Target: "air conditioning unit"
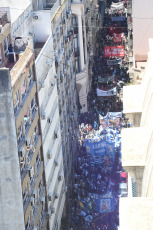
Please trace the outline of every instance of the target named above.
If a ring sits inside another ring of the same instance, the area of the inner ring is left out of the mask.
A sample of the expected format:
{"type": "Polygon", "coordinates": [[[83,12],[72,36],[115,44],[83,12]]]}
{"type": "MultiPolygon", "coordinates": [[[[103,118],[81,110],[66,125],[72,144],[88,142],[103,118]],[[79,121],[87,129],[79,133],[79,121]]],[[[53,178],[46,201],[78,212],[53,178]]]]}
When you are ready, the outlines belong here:
{"type": "Polygon", "coordinates": [[[45,203],[45,197],[42,197],[41,202],[43,206],[45,203]]]}
{"type": "Polygon", "coordinates": [[[64,74],[68,73],[67,72],[67,69],[65,67],[64,69],[64,74]]]}
{"type": "Polygon", "coordinates": [[[63,192],[67,192],[67,186],[64,186],[63,188],[63,192]]]}
{"type": "Polygon", "coordinates": [[[51,117],[48,117],[47,122],[51,124],[52,122],[52,121],[51,117]]]}
{"type": "Polygon", "coordinates": [[[38,15],[34,15],[33,18],[34,20],[38,20],[39,18],[39,16],[38,15]]]}
{"type": "Polygon", "coordinates": [[[25,140],[25,144],[28,148],[30,145],[30,139],[27,137],[25,140]]]}
{"type": "Polygon", "coordinates": [[[22,157],[24,156],[24,148],[22,147],[19,152],[19,156],[22,157]]]}
{"type": "Polygon", "coordinates": [[[47,61],[49,62],[46,62],[46,64],[48,68],[52,66],[52,62],[51,61],[47,61]]]}
{"type": "Polygon", "coordinates": [[[35,109],[38,110],[38,107],[35,103],[35,109]]]}
{"type": "Polygon", "coordinates": [[[55,212],[55,208],[53,207],[51,207],[51,214],[54,214],[55,212]]]}
{"type": "Polygon", "coordinates": [[[35,152],[35,148],[34,145],[30,145],[30,150],[31,148],[32,152],[35,152]]]}
{"type": "Polygon", "coordinates": [[[51,192],[49,193],[48,194],[48,200],[51,201],[52,201],[52,196],[53,196],[51,192]]]}
{"type": "Polygon", "coordinates": [[[62,79],[64,78],[64,74],[63,73],[60,75],[62,79]]]}
{"type": "Polygon", "coordinates": [[[42,120],[44,120],[46,119],[46,113],[44,111],[42,114],[42,118],[41,116],[42,120]]]}
{"type": "Polygon", "coordinates": [[[63,180],[63,175],[60,173],[59,172],[58,179],[59,181],[63,180]]]}
{"type": "Polygon", "coordinates": [[[52,158],[52,152],[50,150],[47,154],[47,158],[50,159],[52,158]]]}
{"type": "Polygon", "coordinates": [[[58,160],[56,159],[54,159],[55,166],[58,166],[59,164],[58,160]]]}
{"type": "Polygon", "coordinates": [[[50,83],[52,88],[53,86],[54,88],[54,83],[53,82],[50,83]]]}
{"type": "Polygon", "coordinates": [[[70,19],[71,17],[71,15],[68,11],[67,13],[67,19],[70,19]]]}
{"type": "Polygon", "coordinates": [[[58,135],[55,131],[54,133],[54,139],[57,139],[58,137],[58,135]]]}
{"type": "Polygon", "coordinates": [[[34,199],[35,198],[31,197],[31,206],[33,206],[35,204],[34,199]]]}
{"type": "Polygon", "coordinates": [[[51,211],[50,209],[47,213],[47,217],[50,218],[51,216],[51,211]]]}
{"type": "Polygon", "coordinates": [[[44,80],[43,82],[39,82],[41,88],[44,88],[45,86],[44,80]]]}
{"type": "Polygon", "coordinates": [[[58,199],[59,198],[59,194],[57,193],[55,193],[55,199],[58,199]]]}
{"type": "Polygon", "coordinates": [[[62,24],[64,25],[66,22],[65,17],[63,17],[62,24]]]}
{"type": "Polygon", "coordinates": [[[36,198],[37,191],[35,190],[34,190],[32,195],[34,199],[35,198],[36,198]]]}

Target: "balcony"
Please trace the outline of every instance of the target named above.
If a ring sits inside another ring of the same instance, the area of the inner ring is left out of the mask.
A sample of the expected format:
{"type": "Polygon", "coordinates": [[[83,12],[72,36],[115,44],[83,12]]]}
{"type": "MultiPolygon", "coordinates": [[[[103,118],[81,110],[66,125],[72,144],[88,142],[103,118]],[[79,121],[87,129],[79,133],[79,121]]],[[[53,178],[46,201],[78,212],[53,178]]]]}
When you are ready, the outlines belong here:
{"type": "Polygon", "coordinates": [[[43,186],[39,193],[39,200],[37,204],[36,204],[34,208],[34,213],[33,211],[34,215],[34,220],[35,222],[38,215],[39,209],[41,205],[41,201],[45,190],[45,186],[44,188],[43,186]]]}
{"type": "MultiPolygon", "coordinates": [[[[5,67],[10,69],[10,70],[12,85],[13,86],[15,82],[13,82],[13,80],[17,81],[18,79],[17,77],[19,72],[22,72],[26,65],[33,55],[32,48],[32,38],[30,37],[28,38],[27,39],[28,44],[27,46],[25,45],[26,50],[21,52],[23,53],[18,54],[20,53],[16,51],[10,52],[7,51],[7,56],[6,56],[4,61],[0,66],[1,67],[5,67]]],[[[10,24],[6,23],[3,29],[3,34],[4,32],[4,31],[9,29],[10,25],[10,24]]],[[[15,47],[14,48],[15,50],[15,47]]]]}
{"type": "MultiPolygon", "coordinates": [[[[23,108],[25,104],[29,97],[30,99],[32,97],[31,93],[34,87],[35,87],[35,91],[36,91],[36,82],[34,81],[32,82],[31,83],[29,87],[29,90],[25,95],[22,102],[21,101],[21,105],[16,109],[15,118],[17,120],[19,115],[23,108]]],[[[36,93],[34,92],[33,92],[34,95],[36,93]]]]}

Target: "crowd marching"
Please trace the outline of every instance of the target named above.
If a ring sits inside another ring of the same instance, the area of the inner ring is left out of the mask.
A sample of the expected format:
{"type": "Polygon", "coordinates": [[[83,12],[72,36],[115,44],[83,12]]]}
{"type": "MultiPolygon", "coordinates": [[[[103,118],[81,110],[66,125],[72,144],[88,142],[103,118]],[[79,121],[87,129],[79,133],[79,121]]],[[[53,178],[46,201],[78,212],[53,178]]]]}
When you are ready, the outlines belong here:
{"type": "Polygon", "coordinates": [[[94,230],[117,230],[119,225],[119,185],[122,179],[120,174],[123,170],[121,164],[121,127],[130,127],[128,121],[122,113],[122,101],[120,95],[121,90],[124,84],[131,81],[127,72],[128,50],[128,36],[126,15],[127,13],[127,2],[123,1],[112,3],[111,1],[106,7],[104,21],[104,27],[99,33],[97,37],[97,41],[99,45],[96,56],[94,56],[94,60],[92,84],[92,89],[88,96],[89,106],[89,111],[83,114],[80,114],[79,127],[79,151],[75,173],[75,180],[73,192],[73,200],[71,214],[72,216],[70,229],[77,230],[85,229],[94,230]]]}

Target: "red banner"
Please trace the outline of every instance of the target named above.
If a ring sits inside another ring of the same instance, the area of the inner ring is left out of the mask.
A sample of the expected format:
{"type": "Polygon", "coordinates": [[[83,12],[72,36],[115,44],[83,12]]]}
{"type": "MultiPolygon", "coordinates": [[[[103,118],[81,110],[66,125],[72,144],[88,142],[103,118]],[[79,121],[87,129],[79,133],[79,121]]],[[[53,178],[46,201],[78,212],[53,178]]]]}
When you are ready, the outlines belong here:
{"type": "Polygon", "coordinates": [[[123,32],[121,31],[121,27],[120,27],[117,25],[112,25],[114,26],[109,26],[108,29],[108,34],[119,33],[123,32]]]}
{"type": "Polygon", "coordinates": [[[113,42],[116,43],[122,43],[122,37],[113,37],[113,42]]]}
{"type": "Polygon", "coordinates": [[[124,50],[124,46],[107,46],[109,47],[104,47],[104,57],[123,57],[125,54],[124,50]]]}
{"type": "Polygon", "coordinates": [[[122,38],[124,37],[124,33],[119,33],[121,34],[114,33],[113,36],[113,42],[116,43],[122,43],[122,38]]]}

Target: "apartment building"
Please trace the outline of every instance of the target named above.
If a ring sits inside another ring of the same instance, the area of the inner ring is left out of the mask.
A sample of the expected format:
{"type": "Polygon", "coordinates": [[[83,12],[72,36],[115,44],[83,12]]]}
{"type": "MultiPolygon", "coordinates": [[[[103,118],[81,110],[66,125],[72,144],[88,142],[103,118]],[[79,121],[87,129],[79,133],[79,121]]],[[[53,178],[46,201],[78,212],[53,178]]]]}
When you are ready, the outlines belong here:
{"type": "MultiPolygon", "coordinates": [[[[45,31],[43,34],[44,39],[41,37],[40,30],[35,28],[35,52],[37,56],[36,61],[36,69],[38,88],[39,104],[40,108],[41,120],[42,135],[43,141],[43,148],[45,168],[46,183],[47,187],[48,205],[49,215],[50,229],[59,229],[65,201],[65,196],[66,188],[64,179],[63,164],[62,145],[61,138],[60,123],[59,112],[58,99],[56,78],[55,63],[53,56],[54,51],[53,48],[53,40],[51,34],[46,41],[45,36],[45,31]],[[42,49],[39,48],[43,45],[42,49]]],[[[40,19],[37,25],[41,26],[41,23],[46,23],[46,13],[41,11],[41,17],[39,13],[40,19]]]]}
{"type": "Polygon", "coordinates": [[[90,1],[74,0],[71,2],[72,18],[72,25],[74,29],[74,40],[75,44],[74,45],[76,72],[76,81],[77,91],[79,96],[79,100],[81,107],[80,113],[81,111],[81,113],[89,111],[88,110],[87,97],[91,86],[92,72],[93,55],[96,53],[96,34],[99,29],[101,25],[101,23],[99,11],[99,7],[97,1],[90,1]]]}
{"type": "Polygon", "coordinates": [[[153,198],[152,187],[153,189],[152,152],[153,143],[152,140],[152,133],[153,129],[152,122],[152,82],[153,60],[153,39],[150,39],[149,42],[150,51],[148,54],[148,58],[146,66],[142,73],[140,73],[142,81],[138,85],[124,86],[123,91],[123,111],[129,119],[133,126],[132,128],[122,130],[122,165],[128,173],[129,177],[128,181],[129,195],[127,198],[120,198],[120,229],[127,229],[131,230],[138,229],[152,229],[153,225],[152,216],[153,202],[153,198]]]}
{"type": "MultiPolygon", "coordinates": [[[[16,120],[16,130],[18,142],[18,148],[21,170],[23,200],[23,204],[25,220],[25,229],[52,229],[60,227],[60,223],[64,205],[66,188],[64,181],[63,162],[59,116],[57,90],[57,86],[55,76],[55,62],[53,59],[53,48],[50,23],[44,32],[38,28],[37,20],[32,11],[32,6],[30,3],[23,12],[13,19],[15,23],[5,23],[2,29],[1,54],[1,67],[8,67],[11,71],[10,73],[15,81],[12,86],[14,107],[15,116],[22,107],[20,121],[16,120]],[[13,52],[8,52],[9,43],[13,45],[13,52]],[[24,98],[28,96],[27,101],[24,98]],[[12,28],[10,32],[10,24],[12,28]],[[38,111],[40,111],[40,118],[38,111]],[[28,131],[30,128],[30,134],[28,131]],[[26,104],[25,106],[22,101],[26,104]]],[[[1,22],[9,13],[9,8],[1,8],[6,11],[6,16],[2,14],[1,22]]],[[[40,27],[48,15],[42,14],[42,19],[39,23],[40,27]]],[[[50,22],[50,17],[47,21],[50,22]]]]}
{"type": "MultiPolygon", "coordinates": [[[[75,78],[75,66],[73,62],[73,32],[70,27],[70,5],[64,3],[60,11],[61,15],[60,17],[61,21],[56,21],[56,8],[60,9],[57,1],[53,9],[44,7],[44,10],[38,11],[37,6],[32,3],[27,1],[17,15],[12,14],[11,21],[11,33],[7,35],[7,40],[4,38],[6,44],[1,51],[2,55],[2,67],[7,66],[11,69],[16,61],[20,67],[21,64],[29,66],[30,60],[25,56],[24,52],[28,55],[33,57],[32,62],[34,66],[30,68],[28,75],[32,76],[32,80],[28,81],[34,81],[34,85],[36,95],[31,103],[30,110],[28,107],[26,113],[28,118],[27,123],[32,116],[30,111],[36,109],[40,111],[39,125],[35,128],[35,132],[40,135],[42,133],[38,144],[41,149],[39,160],[43,161],[43,177],[42,184],[46,186],[45,195],[46,207],[43,217],[43,224],[47,216],[49,223],[50,229],[59,229],[65,201],[65,194],[69,181],[72,170],[72,161],[76,148],[76,141],[75,137],[76,133],[77,109],[76,99],[75,78]],[[59,29],[62,36],[61,40],[58,40],[57,49],[55,49],[55,42],[53,36],[59,39],[59,35],[54,35],[57,25],[63,26],[59,29]],[[13,51],[8,53],[8,45],[13,43],[13,51]],[[10,57],[10,64],[5,59],[4,47],[7,51],[6,57],[10,57]],[[63,155],[64,157],[64,167],[63,164],[63,155]],[[62,48],[64,43],[65,49],[62,48]],[[65,31],[62,33],[62,28],[65,31]],[[65,183],[64,174],[66,178],[65,183]],[[60,55],[61,50],[63,53],[60,55]]],[[[28,208],[28,214],[25,213],[26,217],[25,221],[26,229],[30,229],[33,225],[42,230],[42,224],[37,216],[37,225],[31,221],[31,212],[28,208]]],[[[24,132],[24,127],[21,123],[17,130],[17,135],[20,135],[19,139],[25,139],[24,132]]],[[[23,90],[23,96],[27,91],[29,95],[27,79],[24,80],[22,88],[23,90]]],[[[34,144],[29,135],[26,144],[32,146],[30,152],[35,150],[34,144]]],[[[28,185],[24,185],[23,198],[29,196],[28,189],[28,185]]],[[[15,101],[20,108],[19,95],[17,93],[15,101]]],[[[15,65],[14,77],[18,74],[17,66],[15,65]]],[[[23,168],[27,167],[27,160],[24,156],[25,164],[23,168]]],[[[6,10],[12,12],[10,8],[2,7],[6,10]]],[[[37,5],[42,7],[42,3],[37,5]]],[[[39,112],[35,115],[39,117],[39,112]]],[[[35,189],[33,197],[36,193],[35,189]]],[[[35,171],[33,166],[33,171],[35,171]]]]}
{"type": "MultiPolygon", "coordinates": [[[[17,40],[14,46],[15,53],[9,46],[12,42],[11,37],[10,24],[7,15],[9,15],[9,11],[4,11],[1,19],[3,23],[1,33],[1,52],[2,56],[1,61],[1,67],[7,67],[2,70],[2,77],[3,79],[5,74],[8,82],[6,85],[11,85],[9,95],[10,104],[13,105],[11,128],[15,126],[16,132],[14,131],[12,138],[17,151],[13,151],[16,157],[14,168],[18,169],[17,173],[18,177],[18,188],[21,184],[20,195],[19,193],[20,201],[24,216],[20,212],[21,220],[24,217],[24,224],[26,229],[31,229],[35,227],[38,229],[48,229],[46,190],[45,188],[44,161],[42,150],[42,143],[40,122],[39,111],[39,107],[36,83],[35,66],[34,55],[32,51],[32,43],[29,37],[27,40],[27,49],[24,45],[20,46],[17,46],[17,40]]],[[[12,196],[16,192],[12,190],[12,196]]],[[[8,202],[4,198],[3,203],[8,202]]],[[[19,208],[15,200],[16,205],[16,209],[19,208]]],[[[9,122],[6,117],[5,123],[9,122]]],[[[7,145],[11,144],[8,140],[7,145]]],[[[7,174],[7,166],[6,168],[6,176],[7,174]]],[[[1,130],[5,132],[7,130],[1,130]]],[[[20,45],[21,43],[21,37],[20,40],[20,45]]]]}
{"type": "Polygon", "coordinates": [[[59,107],[61,134],[62,145],[64,169],[65,180],[67,185],[70,183],[69,180],[72,175],[73,163],[74,159],[74,155],[76,151],[77,139],[75,138],[77,133],[77,126],[78,114],[77,103],[76,80],[75,72],[74,49],[73,29],[71,26],[71,6],[69,1],[63,1],[61,2],[57,1],[53,4],[48,0],[45,9],[44,7],[45,11],[49,11],[51,14],[51,27],[53,40],[53,44],[55,64],[57,87],[59,107]]]}

